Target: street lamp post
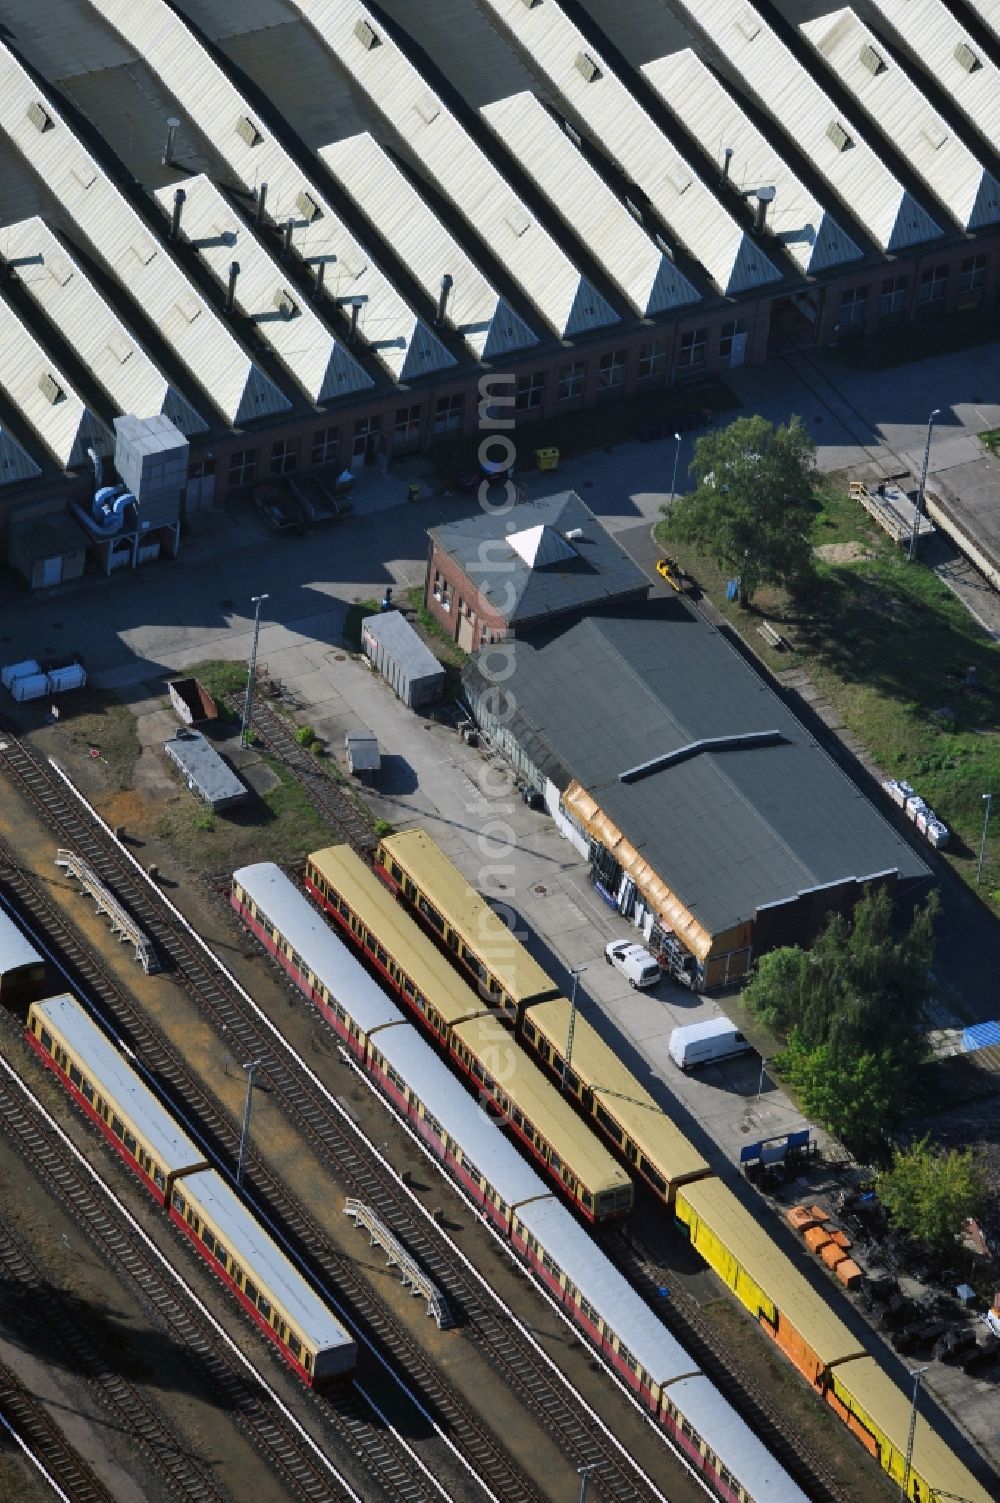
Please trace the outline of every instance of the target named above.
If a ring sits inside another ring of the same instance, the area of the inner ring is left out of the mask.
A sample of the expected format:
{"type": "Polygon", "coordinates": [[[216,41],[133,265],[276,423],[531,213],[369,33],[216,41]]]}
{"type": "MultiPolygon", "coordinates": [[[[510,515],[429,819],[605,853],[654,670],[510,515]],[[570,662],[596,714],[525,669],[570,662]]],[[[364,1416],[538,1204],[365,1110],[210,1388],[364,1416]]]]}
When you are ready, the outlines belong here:
{"type": "Polygon", "coordinates": [[[936,417],[940,415],[940,409],[935,409],[929,414],[923,460],[915,506],[914,519],[909,544],[908,559],[912,562],[916,556],[918,529],[923,507],[925,486],[928,468],[932,430],[936,417]]]}
{"type": "Polygon", "coordinates": [[[581,1481],[578,1503],[585,1503],[590,1474],[597,1469],[598,1463],[592,1463],[577,1468],[581,1481]]]}
{"type": "Polygon", "coordinates": [[[255,607],[254,630],[248,677],[245,696],[243,717],[241,731],[241,746],[248,747],[251,725],[252,703],[255,677],[260,621],[260,608],[262,603],[270,598],[266,593],[252,598],[255,607]]]}
{"type": "Polygon", "coordinates": [[[899,1495],[903,1503],[907,1500],[912,1461],[912,1457],[916,1423],[919,1386],[922,1375],[927,1372],[929,1367],[925,1366],[911,1371],[910,1375],[913,1380],[913,1392],[904,1468],[899,1495]]]}
{"type": "Polygon", "coordinates": [[[236,1178],[237,1186],[241,1187],[243,1182],[244,1166],[249,1137],[251,1114],[252,1094],[255,1074],[262,1062],[259,1058],[244,1064],[244,1068],[247,1072],[247,1089],[241,1134],[236,1178]]]}
{"type": "Polygon", "coordinates": [[[561,1093],[565,1093],[570,1068],[575,1030],[576,1012],[576,999],[579,976],[585,972],[588,967],[580,967],[572,970],[571,974],[573,979],[571,994],[570,1011],[567,1044],[562,1070],[560,1087],[561,1093]]]}
{"type": "Polygon", "coordinates": [[[767,1062],[766,1058],[762,1057],[761,1062],[759,1081],[757,1096],[757,1101],[759,1102],[761,1098],[763,1086],[763,1083],[767,1062]]]}
{"type": "Polygon", "coordinates": [[[983,793],[982,798],[985,806],[983,826],[977,866],[977,884],[981,881],[981,877],[986,847],[988,829],[991,811],[992,793],[983,793]]]}
{"type": "Polygon", "coordinates": [[[679,457],[682,439],[680,433],[674,433],[675,445],[675,452],[670,497],[671,503],[673,503],[676,493],[676,484],[678,471],[679,457]]]}

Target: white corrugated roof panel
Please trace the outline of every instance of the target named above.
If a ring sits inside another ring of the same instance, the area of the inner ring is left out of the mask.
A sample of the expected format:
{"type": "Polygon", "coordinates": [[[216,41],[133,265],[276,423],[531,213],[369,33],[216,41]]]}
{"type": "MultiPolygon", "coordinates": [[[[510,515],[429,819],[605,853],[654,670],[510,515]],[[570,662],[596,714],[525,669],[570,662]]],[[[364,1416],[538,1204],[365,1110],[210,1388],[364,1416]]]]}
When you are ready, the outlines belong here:
{"type": "MultiPolygon", "coordinates": [[[[845,7],[800,24],[799,28],[872,121],[905,156],[910,165],[950,211],[964,230],[1000,221],[1000,184],[936,111],[875,34],[861,22],[853,10],[845,7]]],[[[996,105],[1000,119],[1000,97],[996,105]]]]}
{"type": "Polygon", "coordinates": [[[688,48],[650,61],[640,69],[655,90],[686,127],[708,149],[718,153],[722,169],[725,147],[733,150],[729,174],[736,188],[751,197],[753,188],[767,185],[777,190],[767,212],[767,228],[805,273],[814,273],[862,257],[863,252],[801,182],[761,134],[701,58],[688,48]]]}
{"type": "Polygon", "coordinates": [[[850,120],[842,118],[840,111],[754,8],[741,0],[677,0],[681,7],[802,151],[885,251],[896,251],[938,236],[943,232],[927,211],[905,190],[850,120]]]}
{"type": "Polygon", "coordinates": [[[398,381],[454,367],[456,359],[417,317],[335,213],[334,208],[271,133],[219,64],[165,0],[92,0],[97,9],[137,49],[244,186],[253,192],[266,181],[266,216],[280,226],[292,220],[292,246],[306,263],[326,262],[325,287],[329,296],[338,300],[364,299],[359,326],[366,342],[398,381]]]}
{"type": "Polygon", "coordinates": [[[511,151],[570,227],[637,311],[644,316],[700,301],[700,293],[638,223],[538,99],[532,93],[520,93],[483,107],[481,113],[506,148],[511,151]]]}
{"type": "Polygon", "coordinates": [[[87,448],[92,445],[104,458],[113,454],[114,441],[110,430],[91,410],[52,358],[42,347],[5,301],[0,300],[0,382],[8,398],[65,469],[87,464],[87,448]]]}
{"type": "Polygon", "coordinates": [[[208,424],[161,372],[131,330],[127,328],[69,250],[38,216],[0,228],[0,254],[53,326],[57,328],[109,396],[119,412],[144,417],[166,414],[185,435],[206,431],[208,424]]]}
{"type": "Polygon", "coordinates": [[[994,34],[1000,37],[1000,0],[966,0],[966,3],[974,13],[978,15],[981,19],[994,34]]]}
{"type": "Polygon", "coordinates": [[[298,6],[339,61],[408,146],[427,173],[486,244],[538,310],[562,338],[618,323],[617,312],[587,281],[423,78],[381,23],[356,0],[297,0],[298,6]]]}
{"type": "Polygon", "coordinates": [[[585,37],[554,1],[528,8],[522,0],[482,0],[523,46],[583,126],[649,198],[654,208],[725,293],[734,293],[782,279],[780,272],[682,158],[585,37]]]}
{"type": "Polygon", "coordinates": [[[288,410],[291,404],[272,381],[257,367],[99,165],[10,50],[0,42],[0,125],[77,227],[90,242],[177,355],[232,423],[241,423],[288,410]]]}
{"type": "Polygon", "coordinates": [[[0,426],[0,486],[34,478],[42,473],[41,469],[22,446],[1,423],[0,426]]]}
{"type": "Polygon", "coordinates": [[[453,282],[447,305],[446,321],[458,331],[477,358],[487,359],[537,344],[537,335],[497,292],[386,151],[369,133],[363,132],[319,149],[318,155],[376,229],[384,237],[431,298],[438,299],[443,275],[448,274],[453,282]]]}
{"type": "Polygon", "coordinates": [[[200,175],[157,191],[155,195],[169,219],[173,211],[175,193],[179,187],[184,193],[179,235],[197,250],[201,261],[222,286],[227,286],[232,262],[239,264],[233,303],[254,323],[258,336],[280,359],[315,403],[374,387],[374,382],[344,345],[336,339],[302,293],[260,243],[253,232],[220,191],[206,176],[200,175]]]}
{"type": "MultiPolygon", "coordinates": [[[[1000,71],[942,0],[869,0],[894,30],[908,51],[954,101],[996,151],[1000,135],[1000,71]]],[[[1000,36],[1000,0],[981,0],[975,7],[989,26],[1000,36]]]]}

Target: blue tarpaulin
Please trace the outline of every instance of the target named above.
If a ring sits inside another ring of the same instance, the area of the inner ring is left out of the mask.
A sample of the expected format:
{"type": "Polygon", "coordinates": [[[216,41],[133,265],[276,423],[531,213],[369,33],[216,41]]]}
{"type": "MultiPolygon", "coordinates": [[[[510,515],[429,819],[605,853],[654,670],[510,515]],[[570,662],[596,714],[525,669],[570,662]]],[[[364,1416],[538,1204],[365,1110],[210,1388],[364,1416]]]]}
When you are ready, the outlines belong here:
{"type": "Polygon", "coordinates": [[[1000,1045],[1000,1021],[989,1021],[967,1027],[963,1030],[962,1039],[962,1048],[965,1053],[992,1046],[1000,1045]]]}

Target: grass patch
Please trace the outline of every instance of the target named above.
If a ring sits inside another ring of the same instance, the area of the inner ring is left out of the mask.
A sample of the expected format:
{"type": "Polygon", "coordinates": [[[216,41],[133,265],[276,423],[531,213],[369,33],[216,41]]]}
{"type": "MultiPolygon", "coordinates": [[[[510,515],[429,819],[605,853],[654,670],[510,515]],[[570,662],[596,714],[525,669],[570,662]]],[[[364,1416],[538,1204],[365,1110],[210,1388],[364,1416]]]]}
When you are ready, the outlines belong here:
{"type": "Polygon", "coordinates": [[[989,641],[961,603],[920,559],[912,563],[849,497],[846,475],[821,479],[814,543],[857,541],[870,556],[845,565],[817,561],[817,584],[809,600],[793,605],[781,590],[761,590],[750,612],[725,599],[725,576],[710,562],[671,542],[670,548],[754,651],[776,670],[801,665],[885,774],[910,781],[953,832],[944,859],[1000,915],[1000,841],[988,842],[981,886],[974,883],[983,816],[982,793],[1000,788],[1000,739],[994,710],[1000,693],[1000,645],[989,641]],[[790,645],[784,653],[766,647],[756,630],[763,615],[774,622],[790,645]]]}
{"type": "Polygon", "coordinates": [[[213,660],[196,665],[186,672],[184,676],[198,679],[216,702],[220,721],[235,722],[241,717],[225,702],[229,694],[238,694],[245,697],[248,673],[248,663],[241,661],[227,661],[213,660]]]}
{"type": "Polygon", "coordinates": [[[135,717],[130,709],[116,701],[110,700],[103,706],[73,717],[65,722],[71,747],[80,756],[86,755],[90,748],[97,748],[108,771],[108,786],[117,790],[131,789],[136,764],[141,752],[135,717]]]}
{"type": "Polygon", "coordinates": [[[461,668],[469,658],[467,652],[457,644],[441,624],[424,606],[424,586],[417,586],[406,590],[406,600],[414,615],[413,625],[445,667],[461,668]]]}
{"type": "Polygon", "coordinates": [[[978,435],[980,441],[992,454],[996,454],[1000,453],[1000,428],[985,430],[978,435]]]}
{"type": "Polygon", "coordinates": [[[352,602],[346,609],[343,630],[343,636],[346,643],[356,651],[361,651],[361,641],[362,623],[369,616],[379,613],[380,606],[378,601],[371,599],[352,602]]]}
{"type": "MultiPolygon", "coordinates": [[[[641,393],[620,400],[519,425],[513,438],[518,450],[520,470],[534,468],[536,448],[558,447],[562,459],[598,449],[611,447],[634,439],[641,428],[657,423],[672,427],[683,417],[709,408],[715,413],[733,410],[741,405],[729,388],[715,377],[692,385],[641,393]]],[[[430,449],[430,456],[445,475],[477,471],[480,437],[443,441],[430,449]]]]}
{"type": "Polygon", "coordinates": [[[995,307],[984,307],[930,319],[922,323],[905,322],[867,339],[850,342],[826,353],[840,364],[857,369],[885,369],[973,347],[996,339],[1000,333],[1000,311],[995,307]]]}

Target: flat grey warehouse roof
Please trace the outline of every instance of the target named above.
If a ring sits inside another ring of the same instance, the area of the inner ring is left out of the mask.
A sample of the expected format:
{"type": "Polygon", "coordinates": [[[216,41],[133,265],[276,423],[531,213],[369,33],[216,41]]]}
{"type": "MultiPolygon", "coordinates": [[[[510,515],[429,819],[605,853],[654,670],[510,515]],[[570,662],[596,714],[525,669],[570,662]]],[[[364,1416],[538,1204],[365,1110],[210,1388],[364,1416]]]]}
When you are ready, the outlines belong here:
{"type": "Polygon", "coordinates": [[[670,599],[539,628],[518,638],[513,673],[503,686],[557,761],[578,781],[706,929],[717,934],[751,918],[758,908],[851,877],[861,880],[896,868],[903,885],[928,878],[928,868],[840,769],[779,698],[712,626],[696,617],[683,601],[670,599]],[[650,769],[623,783],[621,775],[649,763],[650,769]]]}

